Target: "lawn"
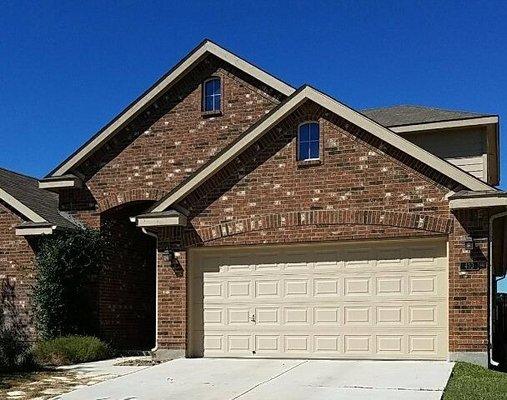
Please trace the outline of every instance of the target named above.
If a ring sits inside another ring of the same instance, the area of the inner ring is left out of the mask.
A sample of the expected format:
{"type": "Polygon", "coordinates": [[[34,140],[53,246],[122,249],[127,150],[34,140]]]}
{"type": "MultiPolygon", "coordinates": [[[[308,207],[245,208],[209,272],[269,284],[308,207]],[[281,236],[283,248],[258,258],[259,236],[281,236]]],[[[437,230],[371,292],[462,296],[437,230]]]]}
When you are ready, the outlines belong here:
{"type": "Polygon", "coordinates": [[[485,369],[481,367],[471,364],[458,362],[455,366],[450,379],[444,393],[443,400],[494,400],[507,399],[507,373],[499,372],[485,369]]]}

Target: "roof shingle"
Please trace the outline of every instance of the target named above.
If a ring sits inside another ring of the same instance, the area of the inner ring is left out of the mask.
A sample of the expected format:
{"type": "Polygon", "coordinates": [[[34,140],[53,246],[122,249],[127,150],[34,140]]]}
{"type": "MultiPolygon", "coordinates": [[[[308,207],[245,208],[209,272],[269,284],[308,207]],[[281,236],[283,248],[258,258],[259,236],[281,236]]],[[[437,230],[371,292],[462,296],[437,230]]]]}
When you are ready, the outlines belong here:
{"type": "Polygon", "coordinates": [[[69,219],[62,214],[58,209],[58,195],[54,193],[45,190],[39,189],[37,179],[1,168],[0,169],[0,188],[50,223],[63,228],[76,228],[77,226],[69,219]]]}
{"type": "Polygon", "coordinates": [[[376,122],[388,127],[425,123],[437,122],[482,117],[489,116],[492,114],[484,114],[480,113],[454,110],[448,110],[436,108],[411,105],[398,105],[389,107],[365,109],[360,111],[363,114],[376,122]]]}

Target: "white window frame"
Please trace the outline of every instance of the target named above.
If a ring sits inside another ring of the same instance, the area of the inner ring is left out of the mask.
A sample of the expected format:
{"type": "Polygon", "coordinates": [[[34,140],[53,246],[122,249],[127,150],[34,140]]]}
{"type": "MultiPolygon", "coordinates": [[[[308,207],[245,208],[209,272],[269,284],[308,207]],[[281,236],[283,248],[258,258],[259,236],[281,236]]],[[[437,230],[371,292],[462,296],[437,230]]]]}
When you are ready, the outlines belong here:
{"type": "Polygon", "coordinates": [[[203,113],[219,113],[222,111],[223,93],[223,86],[221,77],[217,76],[213,76],[203,81],[202,85],[202,109],[203,113]],[[219,81],[220,93],[219,95],[213,94],[209,96],[213,98],[213,108],[215,104],[215,101],[214,103],[215,97],[220,97],[220,108],[218,109],[206,110],[206,86],[207,82],[214,81],[212,80],[217,80],[219,81]]]}
{"type": "Polygon", "coordinates": [[[319,121],[317,120],[308,120],[298,124],[297,133],[297,138],[296,159],[297,161],[302,163],[312,161],[320,161],[321,159],[321,142],[322,138],[321,131],[321,125],[319,121]],[[299,158],[300,150],[300,127],[307,124],[317,124],[319,131],[319,138],[318,142],[319,148],[319,153],[318,157],[314,158],[309,158],[301,159],[299,158]]]}

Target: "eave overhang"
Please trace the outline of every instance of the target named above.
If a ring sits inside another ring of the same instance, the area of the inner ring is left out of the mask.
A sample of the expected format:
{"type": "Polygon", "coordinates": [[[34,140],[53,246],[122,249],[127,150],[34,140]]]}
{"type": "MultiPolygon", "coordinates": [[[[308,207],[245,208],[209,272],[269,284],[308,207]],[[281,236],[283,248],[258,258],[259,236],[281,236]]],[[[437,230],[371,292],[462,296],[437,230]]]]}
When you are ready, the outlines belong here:
{"type": "Polygon", "coordinates": [[[16,236],[32,236],[47,235],[51,235],[57,228],[57,226],[46,222],[40,223],[26,222],[17,226],[15,232],[16,236]]]}
{"type": "Polygon", "coordinates": [[[175,210],[170,210],[168,211],[160,212],[143,214],[136,216],[132,218],[132,222],[135,222],[137,227],[145,228],[148,227],[154,227],[187,226],[187,216],[180,212],[175,210]]]}
{"type": "Polygon", "coordinates": [[[480,192],[463,191],[454,194],[449,197],[449,206],[451,210],[496,207],[507,206],[507,192],[498,191],[480,192]]]}
{"type": "Polygon", "coordinates": [[[53,191],[57,191],[60,189],[72,189],[81,188],[83,184],[82,180],[78,176],[71,174],[67,174],[60,176],[53,176],[45,178],[39,180],[39,188],[48,190],[53,191]]]}

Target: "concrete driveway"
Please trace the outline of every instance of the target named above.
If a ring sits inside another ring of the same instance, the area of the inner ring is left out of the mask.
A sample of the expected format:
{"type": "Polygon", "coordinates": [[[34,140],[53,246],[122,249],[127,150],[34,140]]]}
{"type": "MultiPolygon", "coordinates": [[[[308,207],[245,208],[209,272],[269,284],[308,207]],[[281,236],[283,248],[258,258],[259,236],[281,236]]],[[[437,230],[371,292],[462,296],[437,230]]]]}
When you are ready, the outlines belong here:
{"type": "Polygon", "coordinates": [[[254,399],[271,400],[328,400],[332,399],[349,400],[368,399],[439,400],[451,373],[453,364],[445,362],[400,361],[277,360],[266,359],[179,359],[145,369],[57,397],[62,400],[153,400],[190,399],[209,400],[250,400],[254,399]]]}

